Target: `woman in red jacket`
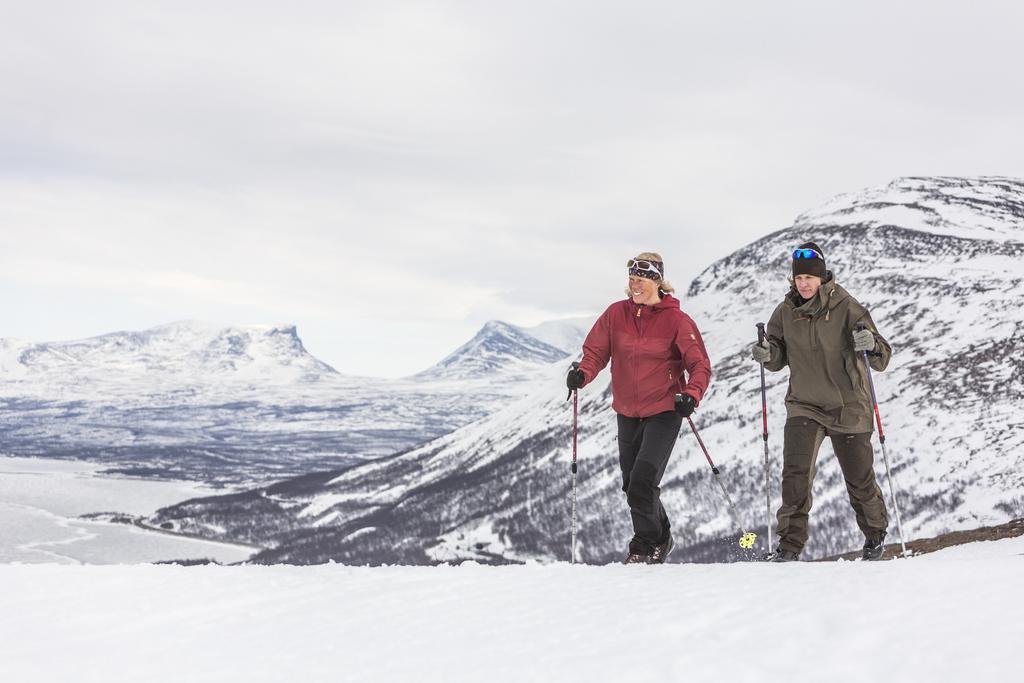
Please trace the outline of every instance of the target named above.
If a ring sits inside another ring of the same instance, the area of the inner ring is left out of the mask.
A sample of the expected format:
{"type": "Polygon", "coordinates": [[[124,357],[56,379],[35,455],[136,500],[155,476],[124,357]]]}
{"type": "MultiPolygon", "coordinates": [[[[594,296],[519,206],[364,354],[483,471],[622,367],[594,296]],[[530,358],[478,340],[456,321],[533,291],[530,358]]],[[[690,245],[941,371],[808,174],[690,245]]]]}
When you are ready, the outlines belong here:
{"type": "Polygon", "coordinates": [[[627,263],[629,278],[626,299],[610,305],[591,329],[583,345],[583,358],[578,369],[570,370],[567,380],[568,389],[579,389],[590,383],[611,359],[613,408],[617,414],[620,467],[634,530],[625,563],[663,563],[674,546],[668,518],[661,502],[659,486],[683,419],[690,416],[704,395],[711,377],[711,365],[700,334],[693,320],[680,309],[679,300],[672,296],[673,288],[664,278],[663,260],[657,253],[643,253],[627,263]],[[674,396],[682,393],[682,399],[676,403],[674,396]]]}

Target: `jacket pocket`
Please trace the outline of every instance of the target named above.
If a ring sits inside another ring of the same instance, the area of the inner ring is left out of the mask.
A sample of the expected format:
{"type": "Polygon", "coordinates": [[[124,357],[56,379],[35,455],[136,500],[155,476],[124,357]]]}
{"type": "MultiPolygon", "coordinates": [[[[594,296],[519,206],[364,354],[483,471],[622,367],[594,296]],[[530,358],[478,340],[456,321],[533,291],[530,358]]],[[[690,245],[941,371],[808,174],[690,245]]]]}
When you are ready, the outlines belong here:
{"type": "Polygon", "coordinates": [[[850,384],[850,388],[859,393],[863,392],[866,382],[864,373],[861,365],[862,361],[858,358],[856,354],[843,353],[843,361],[846,377],[850,384]]]}

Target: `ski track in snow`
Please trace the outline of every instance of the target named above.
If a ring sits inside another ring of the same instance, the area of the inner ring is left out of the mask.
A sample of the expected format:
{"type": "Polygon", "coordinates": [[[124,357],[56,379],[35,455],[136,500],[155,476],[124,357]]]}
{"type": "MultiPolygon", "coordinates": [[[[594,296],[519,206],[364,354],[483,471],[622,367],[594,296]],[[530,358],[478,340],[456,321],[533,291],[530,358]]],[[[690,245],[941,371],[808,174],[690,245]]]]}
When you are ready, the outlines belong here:
{"type": "Polygon", "coordinates": [[[265,566],[228,567],[0,565],[0,642],[5,680],[88,681],[536,681],[790,681],[794,680],[989,681],[1015,680],[1016,652],[1024,636],[1024,594],[1018,584],[1024,564],[1024,537],[958,547],[908,560],[884,562],[636,566],[531,565],[492,567],[472,564],[433,567],[265,566]]]}

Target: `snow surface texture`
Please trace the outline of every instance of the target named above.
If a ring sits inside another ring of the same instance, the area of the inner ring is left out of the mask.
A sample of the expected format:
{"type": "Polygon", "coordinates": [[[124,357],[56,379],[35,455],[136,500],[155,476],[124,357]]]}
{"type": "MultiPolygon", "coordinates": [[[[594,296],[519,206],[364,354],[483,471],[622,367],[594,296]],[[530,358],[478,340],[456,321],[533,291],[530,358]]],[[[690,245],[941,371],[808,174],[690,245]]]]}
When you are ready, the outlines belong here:
{"type": "MultiPolygon", "coordinates": [[[[924,537],[1024,516],[1024,362],[1019,348],[1024,334],[1024,181],[1008,179],[907,178],[880,188],[842,197],[800,217],[795,226],[766,236],[712,265],[693,281],[682,305],[701,327],[716,373],[694,419],[742,516],[739,525],[758,534],[760,551],[776,541],[766,535],[759,367],[749,359],[747,348],[756,338],[755,322],[766,321],[787,290],[791,248],[810,238],[819,242],[838,281],[866,306],[896,351],[888,372],[874,374],[908,537],[924,537]],[[900,225],[891,222],[898,205],[900,225]]],[[[224,536],[267,546],[259,562],[425,563],[469,559],[490,562],[567,559],[569,543],[571,403],[565,402],[564,361],[552,366],[530,394],[486,418],[402,455],[372,462],[333,477],[280,483],[271,490],[163,510],[154,520],[192,532],[210,525],[226,529],[224,536]]],[[[580,393],[579,559],[599,564],[621,558],[631,533],[618,468],[607,371],[580,393]]],[[[736,528],[691,433],[685,427],[661,487],[678,545],[674,561],[739,559],[736,528]]],[[[819,453],[811,536],[805,558],[858,549],[862,542],[828,441],[819,453]]],[[[778,504],[787,371],[768,374],[773,527],[778,504]]],[[[897,536],[882,459],[876,447],[876,472],[891,510],[890,542],[897,536]]]]}
{"type": "Polygon", "coordinates": [[[181,681],[640,681],[930,681],[1007,681],[1019,679],[1017,653],[1024,638],[1024,595],[1018,584],[1024,565],[1024,537],[957,547],[921,557],[885,562],[632,566],[539,565],[492,567],[470,564],[454,567],[220,567],[124,566],[120,567],[0,566],[0,648],[5,680],[62,682],[181,681]]]}
{"type": "MultiPolygon", "coordinates": [[[[0,454],[86,458],[107,463],[123,473],[233,484],[273,481],[310,471],[343,467],[410,448],[485,416],[526,392],[545,365],[571,352],[537,340],[513,326],[491,321],[460,351],[415,379],[385,380],[341,375],[306,351],[293,326],[216,327],[196,322],[180,322],[140,332],[120,332],[72,342],[35,343],[0,338],[0,454]]],[[[582,333],[571,321],[551,324],[546,331],[554,343],[576,342],[582,333]]]]}

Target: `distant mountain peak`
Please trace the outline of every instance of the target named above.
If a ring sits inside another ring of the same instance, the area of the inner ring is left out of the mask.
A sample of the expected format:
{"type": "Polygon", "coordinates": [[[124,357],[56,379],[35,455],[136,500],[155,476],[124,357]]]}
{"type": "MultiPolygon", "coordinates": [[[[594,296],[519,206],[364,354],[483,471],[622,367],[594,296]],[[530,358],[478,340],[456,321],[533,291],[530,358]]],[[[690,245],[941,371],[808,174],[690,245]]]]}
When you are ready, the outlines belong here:
{"type": "Polygon", "coordinates": [[[312,356],[305,348],[294,325],[267,325],[221,326],[194,320],[183,320],[138,331],[119,331],[79,340],[48,342],[34,342],[6,340],[1,345],[0,372],[15,375],[42,377],[52,375],[56,378],[68,373],[85,378],[92,376],[101,382],[105,377],[138,374],[140,381],[161,379],[203,383],[209,381],[211,377],[292,381],[313,379],[323,375],[337,374],[333,368],[312,356]]]}
{"type": "Polygon", "coordinates": [[[517,326],[498,320],[491,320],[484,324],[474,337],[434,366],[416,375],[416,379],[464,379],[480,377],[496,372],[520,368],[524,366],[551,363],[564,358],[568,355],[566,351],[536,338],[517,326]]]}
{"type": "Polygon", "coordinates": [[[490,320],[484,324],[477,336],[489,334],[500,334],[513,335],[521,331],[520,328],[500,320],[490,320]]]}

